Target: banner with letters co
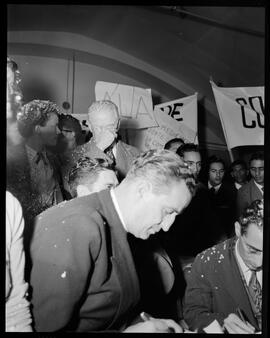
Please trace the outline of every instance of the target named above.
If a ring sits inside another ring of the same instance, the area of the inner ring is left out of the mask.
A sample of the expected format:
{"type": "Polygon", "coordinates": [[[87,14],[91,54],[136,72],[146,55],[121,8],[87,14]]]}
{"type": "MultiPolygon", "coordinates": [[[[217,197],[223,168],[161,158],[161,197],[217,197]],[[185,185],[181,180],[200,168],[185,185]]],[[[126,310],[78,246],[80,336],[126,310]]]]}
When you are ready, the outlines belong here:
{"type": "Polygon", "coordinates": [[[198,143],[197,134],[197,93],[193,94],[193,95],[182,98],[157,105],[154,108],[154,116],[159,126],[136,131],[137,136],[134,143],[139,149],[144,151],[150,149],[159,148],[163,148],[166,142],[167,142],[171,139],[178,137],[182,138],[185,142],[198,143]]]}
{"type": "Polygon", "coordinates": [[[245,87],[227,88],[219,87],[212,81],[210,81],[213,91],[218,111],[222,125],[227,145],[229,149],[239,146],[260,145],[264,145],[264,87],[245,87]]]}

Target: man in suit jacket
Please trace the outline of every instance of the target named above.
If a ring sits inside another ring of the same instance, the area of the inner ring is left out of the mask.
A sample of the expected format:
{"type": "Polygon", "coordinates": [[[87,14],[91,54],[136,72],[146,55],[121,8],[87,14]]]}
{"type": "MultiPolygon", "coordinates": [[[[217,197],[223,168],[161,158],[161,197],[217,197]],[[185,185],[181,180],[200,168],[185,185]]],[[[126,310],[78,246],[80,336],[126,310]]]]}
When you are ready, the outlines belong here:
{"type": "Polygon", "coordinates": [[[263,237],[263,204],[262,200],[256,200],[243,214],[235,224],[235,229],[236,237],[227,240],[202,252],[197,256],[187,279],[187,285],[184,302],[184,318],[192,330],[198,329],[200,331],[209,325],[212,321],[217,320],[221,326],[224,326],[229,333],[254,333],[254,329],[261,331],[262,261],[263,237]],[[257,282],[257,295],[255,296],[248,285],[251,281],[252,273],[256,276],[257,282]],[[250,324],[243,322],[237,315],[237,307],[242,310],[246,319],[250,324]]]}
{"type": "Polygon", "coordinates": [[[236,192],[230,183],[224,181],[225,169],[225,165],[224,160],[215,156],[211,156],[208,160],[208,189],[210,198],[214,209],[219,219],[219,221],[216,226],[219,227],[219,231],[220,235],[224,238],[232,236],[233,232],[233,227],[236,215],[236,192]]]}
{"type": "Polygon", "coordinates": [[[253,201],[257,199],[263,199],[264,179],[264,156],[262,152],[257,152],[252,154],[249,163],[249,168],[251,179],[248,183],[238,190],[237,197],[237,215],[239,216],[244,209],[253,201]]]}
{"type": "Polygon", "coordinates": [[[130,167],[133,160],[139,153],[138,149],[119,140],[118,139],[117,133],[120,126],[120,118],[117,106],[112,101],[106,100],[99,101],[94,101],[88,110],[89,128],[93,135],[89,142],[85,144],[77,146],[74,151],[71,152],[69,158],[67,158],[67,163],[63,171],[63,177],[66,181],[67,174],[71,166],[82,156],[87,156],[91,158],[104,158],[111,164],[115,165],[120,182],[125,177],[130,167]]]}
{"type": "MultiPolygon", "coordinates": [[[[206,187],[202,182],[197,182],[195,195],[191,202],[185,210],[181,214],[177,216],[175,222],[169,231],[165,234],[161,234],[165,245],[168,252],[172,252],[178,256],[180,254],[184,256],[191,256],[195,257],[201,251],[215,244],[219,240],[220,234],[218,226],[219,218],[212,206],[206,187]],[[194,239],[194,233],[198,234],[194,239]]],[[[187,163],[195,178],[198,180],[201,169],[201,155],[198,146],[192,143],[186,143],[177,150],[177,154],[187,163]]]]}
{"type": "Polygon", "coordinates": [[[36,331],[78,331],[82,332],[106,330],[126,330],[126,332],[165,332],[170,325],[178,332],[182,330],[173,320],[153,320],[126,327],[138,312],[137,305],[140,297],[138,279],[127,237],[128,232],[141,239],[145,239],[162,229],[167,232],[178,213],[187,206],[191,199],[194,186],[194,181],[178,155],[166,150],[150,150],[137,158],[133,163],[126,177],[116,188],[73,199],[47,210],[38,216],[31,248],[31,253],[33,265],[30,284],[33,288],[32,304],[36,331]]]}
{"type": "Polygon", "coordinates": [[[247,166],[245,161],[241,159],[234,160],[230,167],[230,174],[233,180],[233,187],[234,187],[236,192],[244,185],[248,182],[248,171],[247,166]]]}

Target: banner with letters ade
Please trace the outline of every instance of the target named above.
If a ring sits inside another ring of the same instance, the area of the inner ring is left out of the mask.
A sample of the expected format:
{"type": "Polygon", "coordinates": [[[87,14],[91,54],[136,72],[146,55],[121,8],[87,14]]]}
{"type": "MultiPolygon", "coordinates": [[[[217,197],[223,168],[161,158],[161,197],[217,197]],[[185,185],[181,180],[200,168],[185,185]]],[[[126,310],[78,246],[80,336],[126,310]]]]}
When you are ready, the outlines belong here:
{"type": "Polygon", "coordinates": [[[224,133],[228,148],[231,149],[238,146],[260,145],[264,145],[264,87],[245,87],[227,88],[219,87],[212,81],[210,81],[213,91],[217,107],[224,133]]]}
{"type": "Polygon", "coordinates": [[[157,126],[154,116],[153,111],[153,104],[152,100],[151,89],[145,89],[138,87],[107,82],[97,81],[95,87],[95,92],[96,100],[110,100],[115,103],[118,107],[119,112],[121,117],[121,128],[125,129],[129,128],[134,129],[139,129],[144,128],[153,127],[157,126]]]}
{"type": "Polygon", "coordinates": [[[154,109],[154,116],[159,126],[142,130],[138,130],[136,138],[133,144],[141,150],[143,151],[156,148],[164,148],[165,143],[174,138],[178,137],[183,138],[185,142],[198,143],[197,136],[197,92],[194,95],[156,105],[154,109]]]}

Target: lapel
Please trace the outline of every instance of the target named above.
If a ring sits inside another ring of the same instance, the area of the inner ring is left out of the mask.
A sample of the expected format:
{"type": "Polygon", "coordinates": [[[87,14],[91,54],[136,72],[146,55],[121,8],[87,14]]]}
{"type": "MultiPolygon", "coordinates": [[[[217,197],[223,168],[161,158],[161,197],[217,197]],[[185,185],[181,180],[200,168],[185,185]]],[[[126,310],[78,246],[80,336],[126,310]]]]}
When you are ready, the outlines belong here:
{"type": "Polygon", "coordinates": [[[134,299],[136,304],[140,297],[138,276],[136,272],[132,254],[127,238],[127,233],[123,227],[116,211],[113,203],[111,198],[109,190],[103,190],[98,195],[101,203],[102,209],[102,213],[107,222],[110,229],[112,246],[112,258],[114,262],[115,266],[122,292],[120,302],[120,307],[125,307],[125,299],[134,299]]]}
{"type": "Polygon", "coordinates": [[[249,300],[242,278],[235,255],[234,251],[235,249],[236,237],[235,237],[227,241],[228,248],[226,253],[227,253],[224,260],[224,264],[221,265],[221,269],[224,271],[220,274],[222,277],[222,283],[228,292],[232,297],[237,305],[243,310],[249,321],[254,327],[258,329],[257,321],[255,317],[251,306],[249,300]]]}
{"type": "Polygon", "coordinates": [[[256,185],[253,179],[252,179],[251,183],[251,187],[250,191],[251,195],[250,198],[251,196],[251,201],[258,199],[262,199],[263,197],[263,196],[260,190],[256,185]]]}

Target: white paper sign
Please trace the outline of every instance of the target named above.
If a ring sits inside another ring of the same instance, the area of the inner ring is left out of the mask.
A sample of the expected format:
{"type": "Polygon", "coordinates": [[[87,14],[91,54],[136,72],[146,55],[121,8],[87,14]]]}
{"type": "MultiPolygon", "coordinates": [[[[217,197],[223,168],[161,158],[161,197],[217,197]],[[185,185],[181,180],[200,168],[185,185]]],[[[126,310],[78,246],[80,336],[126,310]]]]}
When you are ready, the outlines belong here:
{"type": "Polygon", "coordinates": [[[155,120],[153,112],[153,106],[151,93],[151,89],[144,89],[142,88],[114,83],[100,81],[96,81],[95,90],[96,100],[110,100],[115,103],[118,107],[121,118],[121,128],[127,128],[138,129],[152,127],[157,126],[157,122],[155,120]]]}
{"type": "Polygon", "coordinates": [[[228,148],[233,148],[238,146],[255,145],[264,145],[264,87],[249,87],[227,88],[223,88],[216,86],[214,82],[210,81],[213,91],[218,111],[221,121],[228,148]]]}
{"type": "Polygon", "coordinates": [[[178,137],[183,138],[185,142],[198,143],[197,138],[197,93],[187,97],[161,104],[155,106],[154,113],[155,118],[159,126],[138,131],[135,144],[139,149],[143,151],[156,148],[164,148],[165,143],[174,138],[178,137]]]}

